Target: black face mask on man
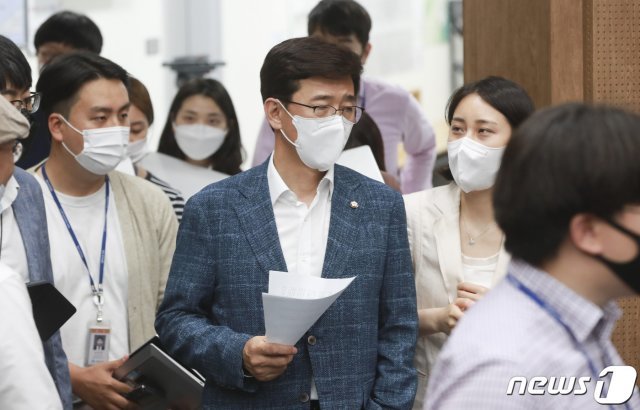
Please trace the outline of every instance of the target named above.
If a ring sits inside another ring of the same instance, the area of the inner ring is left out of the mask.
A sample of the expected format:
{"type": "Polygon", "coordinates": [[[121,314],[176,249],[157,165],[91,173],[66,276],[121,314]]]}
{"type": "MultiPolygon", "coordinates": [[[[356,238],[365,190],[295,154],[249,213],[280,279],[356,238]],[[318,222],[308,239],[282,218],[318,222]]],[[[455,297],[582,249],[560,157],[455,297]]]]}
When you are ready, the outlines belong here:
{"type": "Polygon", "coordinates": [[[638,250],[637,254],[634,258],[627,262],[618,262],[612,261],[600,255],[596,256],[596,258],[605,264],[610,269],[624,282],[637,293],[640,294],[640,236],[610,219],[606,219],[607,223],[619,231],[631,238],[636,242],[638,250]]]}

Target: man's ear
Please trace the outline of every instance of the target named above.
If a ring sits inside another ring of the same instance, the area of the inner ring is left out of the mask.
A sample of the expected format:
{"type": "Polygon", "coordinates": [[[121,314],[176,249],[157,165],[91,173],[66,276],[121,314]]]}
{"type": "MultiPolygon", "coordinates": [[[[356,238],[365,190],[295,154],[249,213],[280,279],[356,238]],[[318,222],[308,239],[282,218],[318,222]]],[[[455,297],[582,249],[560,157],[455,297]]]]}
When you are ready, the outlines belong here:
{"type": "Polygon", "coordinates": [[[604,236],[602,230],[604,222],[599,218],[590,214],[576,214],[571,220],[569,224],[569,236],[571,241],[576,248],[588,254],[594,255],[598,255],[602,253],[604,236]]]}
{"type": "Polygon", "coordinates": [[[264,103],[264,107],[265,115],[272,129],[277,130],[282,129],[282,115],[287,115],[283,108],[277,100],[273,98],[268,98],[264,103]]]}
{"type": "Polygon", "coordinates": [[[361,57],[361,64],[364,66],[368,58],[372,48],[371,43],[367,43],[363,50],[361,57]]]}
{"type": "Polygon", "coordinates": [[[62,125],[64,125],[58,114],[53,113],[48,116],[48,127],[51,135],[53,139],[59,142],[62,142],[64,138],[61,129],[62,125]]]}

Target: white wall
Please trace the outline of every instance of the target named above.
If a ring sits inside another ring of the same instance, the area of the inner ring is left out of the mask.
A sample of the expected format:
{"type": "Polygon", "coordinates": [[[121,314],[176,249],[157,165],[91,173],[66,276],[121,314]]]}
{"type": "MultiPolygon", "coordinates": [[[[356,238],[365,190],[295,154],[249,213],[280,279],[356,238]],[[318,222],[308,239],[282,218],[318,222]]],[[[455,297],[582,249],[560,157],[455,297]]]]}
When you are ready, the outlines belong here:
{"type": "MultiPolygon", "coordinates": [[[[165,121],[168,108],[175,93],[175,74],[161,64],[178,56],[208,54],[211,61],[222,60],[227,64],[209,75],[223,81],[233,99],[239,119],[243,144],[247,152],[247,166],[253,155],[256,135],[263,115],[260,93],[259,71],[265,56],[271,47],[287,38],[306,35],[307,14],[317,0],[102,0],[98,1],[76,0],[29,0],[31,42],[36,28],[44,19],[57,10],[67,9],[87,14],[101,29],[104,39],[103,55],[121,65],[145,84],[149,89],[154,105],[156,118],[151,144],[156,143],[165,121]],[[157,51],[147,48],[156,45],[157,51]]],[[[432,31],[444,18],[446,0],[406,0],[394,2],[386,0],[360,0],[372,16],[373,26],[371,35],[372,51],[364,74],[383,78],[413,91],[420,91],[426,114],[442,138],[444,105],[451,91],[449,87],[449,58],[446,43],[434,38],[432,31]]],[[[35,65],[35,57],[29,60],[35,65]]]]}
{"type": "MultiPolygon", "coordinates": [[[[365,75],[380,77],[414,91],[419,91],[422,97],[421,102],[427,115],[442,138],[444,123],[443,119],[444,106],[450,93],[448,49],[446,43],[429,40],[425,32],[425,13],[427,9],[439,14],[430,20],[442,23],[446,16],[446,0],[406,0],[395,2],[384,0],[359,0],[369,12],[373,21],[371,37],[372,52],[365,68],[365,75]]],[[[264,57],[271,47],[288,38],[307,35],[307,15],[317,0],[289,0],[253,1],[221,0],[221,22],[222,59],[228,64],[221,70],[221,76],[233,99],[239,116],[243,141],[249,160],[252,158],[255,140],[262,118],[262,107],[259,90],[259,73],[264,57]]]]}
{"type": "Polygon", "coordinates": [[[75,0],[29,0],[29,14],[30,48],[27,53],[34,73],[34,86],[37,79],[38,70],[33,48],[33,36],[39,25],[54,12],[62,10],[69,10],[88,15],[99,27],[103,36],[103,44],[102,55],[120,65],[134,76],[138,78],[147,86],[153,102],[156,119],[152,131],[152,141],[159,136],[173,92],[169,87],[173,80],[173,76],[167,68],[162,67],[162,62],[166,61],[166,46],[164,12],[162,2],[154,0],[103,0],[97,1],[75,0]],[[149,49],[154,43],[158,45],[157,50],[149,49]]]}

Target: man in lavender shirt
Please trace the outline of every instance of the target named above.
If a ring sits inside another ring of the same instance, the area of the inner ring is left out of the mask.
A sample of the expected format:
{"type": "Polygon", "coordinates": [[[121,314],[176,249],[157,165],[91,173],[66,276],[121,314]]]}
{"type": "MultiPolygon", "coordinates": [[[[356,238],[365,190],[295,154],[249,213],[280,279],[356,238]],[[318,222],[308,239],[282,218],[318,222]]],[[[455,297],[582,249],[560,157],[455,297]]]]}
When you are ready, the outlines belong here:
{"type": "Polygon", "coordinates": [[[621,312],[614,299],[637,294],[640,289],[640,116],[609,107],[573,103],[544,110],[533,115],[516,131],[506,149],[494,189],[494,204],[496,220],[506,236],[505,247],[513,256],[508,275],[468,312],[458,324],[438,358],[427,391],[425,409],[640,409],[640,396],[635,385],[637,371],[623,362],[611,341],[611,333],[621,312]]]}
{"type": "MultiPolygon", "coordinates": [[[[436,154],[435,134],[417,101],[405,90],[400,87],[369,78],[362,78],[359,89],[358,104],[374,119],[382,134],[384,146],[386,171],[400,181],[402,190],[405,194],[427,189],[432,187],[432,176],[436,154]],[[406,153],[406,162],[401,170],[398,166],[398,146],[402,142],[406,153]]],[[[353,0],[321,0],[311,11],[308,17],[308,34],[332,43],[346,47],[358,54],[364,65],[371,50],[369,39],[371,24],[370,16],[362,6],[353,0]]],[[[253,166],[260,164],[268,158],[274,147],[274,133],[265,119],[258,135],[253,161],[253,166]]]]}

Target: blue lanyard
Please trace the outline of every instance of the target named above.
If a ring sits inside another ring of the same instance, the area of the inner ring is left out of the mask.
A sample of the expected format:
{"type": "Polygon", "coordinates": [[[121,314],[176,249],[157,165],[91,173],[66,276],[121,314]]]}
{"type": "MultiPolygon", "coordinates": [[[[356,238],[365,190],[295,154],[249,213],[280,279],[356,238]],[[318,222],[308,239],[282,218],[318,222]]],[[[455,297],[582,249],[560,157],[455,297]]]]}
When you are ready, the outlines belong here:
{"type": "Polygon", "coordinates": [[[94,297],[94,302],[98,308],[98,322],[102,322],[102,306],[104,302],[103,295],[103,283],[107,233],[107,219],[109,200],[109,177],[105,176],[106,187],[105,192],[105,214],[100,257],[99,280],[97,289],[90,270],[84,253],[67,216],[58,198],[46,172],[45,164],[42,165],[42,174],[45,181],[63,219],[67,229],[74,243],[88,274],[90,282],[92,296],[94,297]]]}
{"type": "MultiPolygon", "coordinates": [[[[590,369],[595,380],[599,379],[599,372],[597,372],[594,362],[592,361],[585,348],[579,341],[571,329],[562,318],[560,314],[536,293],[509,273],[507,276],[508,281],[532,300],[553,318],[557,323],[561,325],[571,338],[575,345],[580,351],[588,363],[590,369]]],[[[625,408],[629,409],[628,403],[625,403],[625,408]]],[[[606,351],[603,351],[607,357],[606,351]]],[[[608,406],[611,410],[612,406],[608,406]]]]}

